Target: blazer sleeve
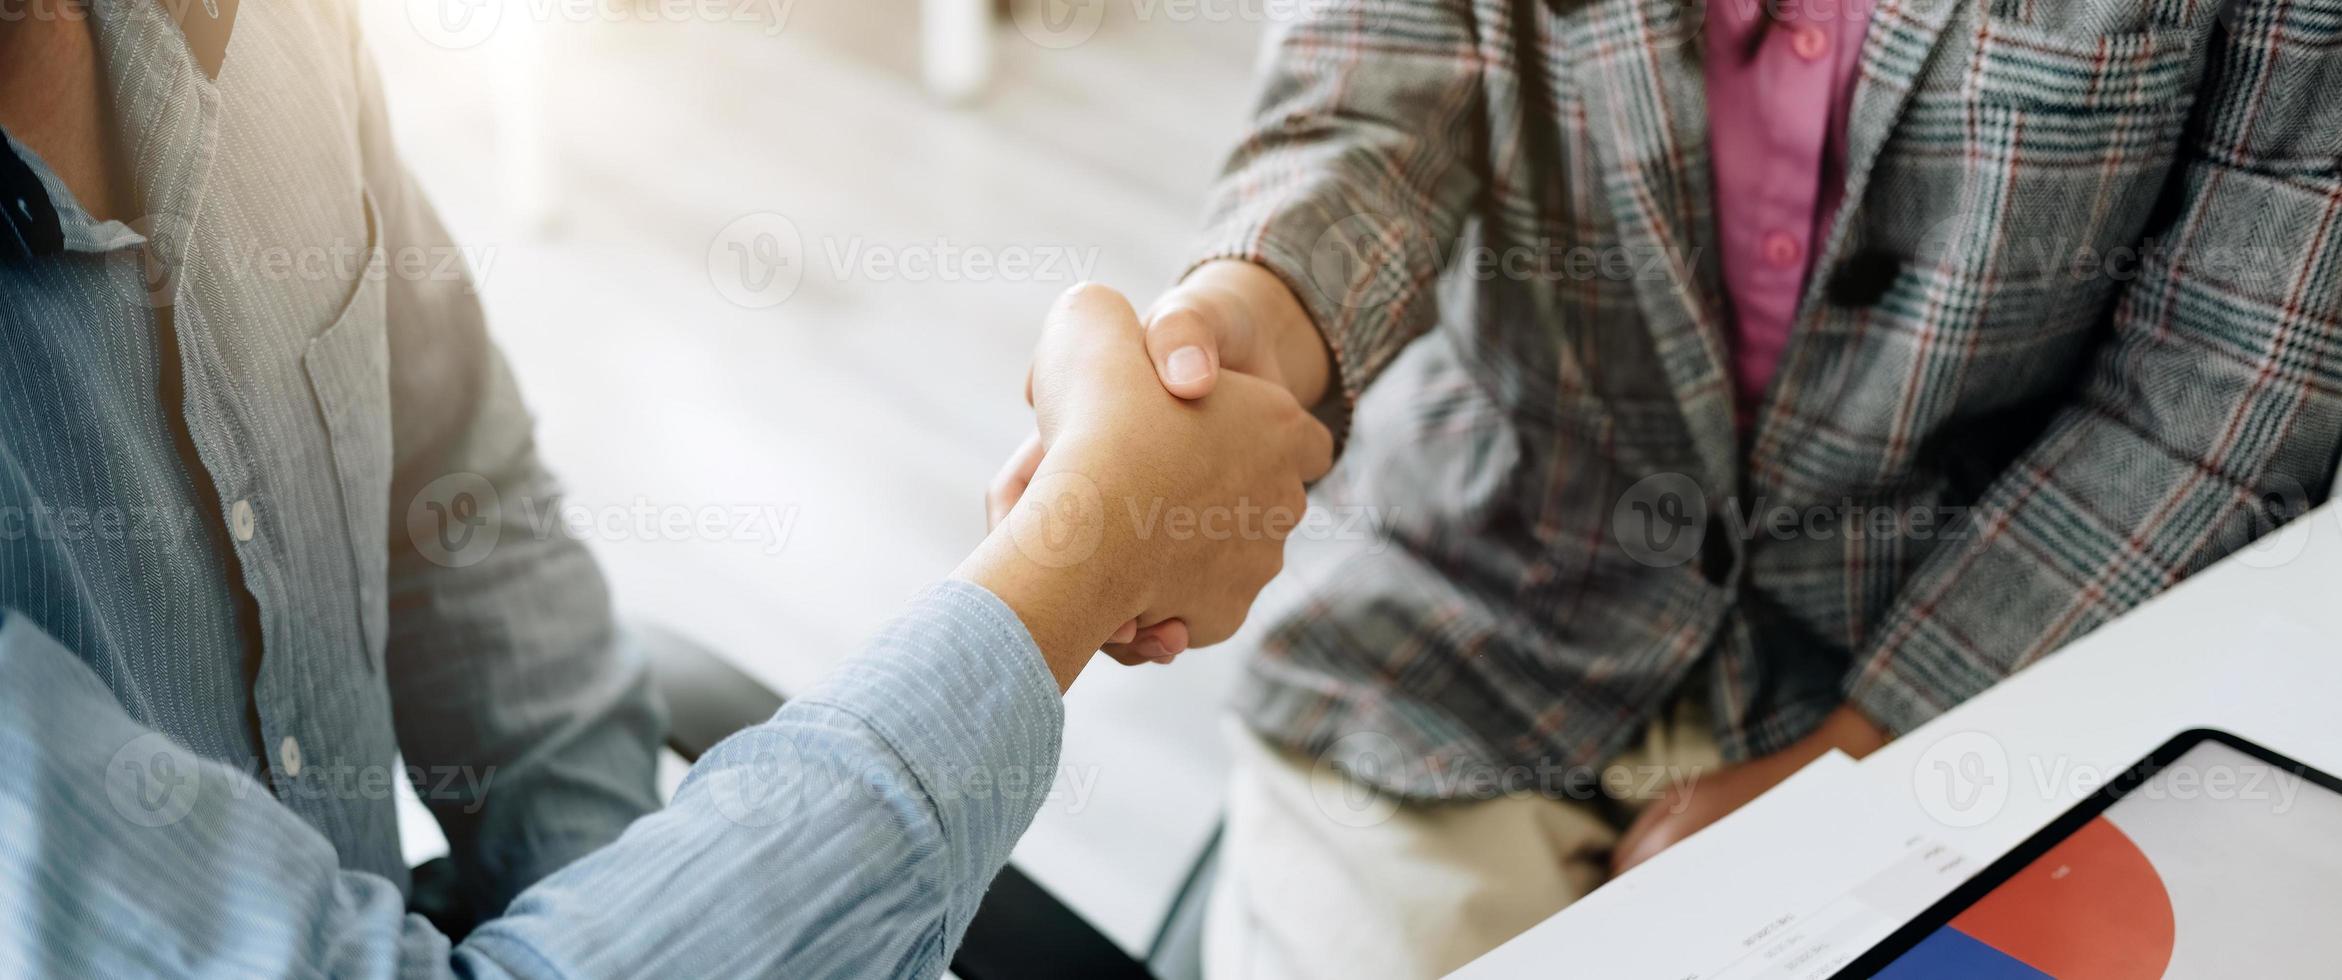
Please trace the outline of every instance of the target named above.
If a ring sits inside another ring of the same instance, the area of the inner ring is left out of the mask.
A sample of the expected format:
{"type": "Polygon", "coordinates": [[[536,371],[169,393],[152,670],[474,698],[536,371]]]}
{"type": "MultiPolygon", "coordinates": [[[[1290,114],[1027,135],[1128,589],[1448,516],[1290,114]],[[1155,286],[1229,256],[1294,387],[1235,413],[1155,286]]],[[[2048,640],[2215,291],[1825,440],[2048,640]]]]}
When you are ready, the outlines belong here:
{"type": "Polygon", "coordinates": [[[1450,254],[1482,183],[1482,71],[1469,0],[1337,0],[1311,4],[1273,37],[1253,119],[1208,198],[1205,242],[1197,262],[1231,258],[1251,261],[1277,274],[1301,300],[1335,355],[1344,410],[1403,347],[1435,324],[1438,256],[1450,254]]]}
{"type": "Polygon", "coordinates": [[[2159,238],[2117,299],[2107,341],[2075,393],[2031,446],[1989,486],[1961,531],[1963,540],[1928,559],[1844,680],[1849,701],[1892,732],[1905,732],[2248,543],[2328,495],[2342,435],[2342,101],[2328,97],[2342,77],[2342,5],[2333,0],[2232,2],[2204,43],[2211,45],[2197,105],[2162,202],[2159,238]],[[1996,646],[1983,637],[2021,637],[1996,646]]]}

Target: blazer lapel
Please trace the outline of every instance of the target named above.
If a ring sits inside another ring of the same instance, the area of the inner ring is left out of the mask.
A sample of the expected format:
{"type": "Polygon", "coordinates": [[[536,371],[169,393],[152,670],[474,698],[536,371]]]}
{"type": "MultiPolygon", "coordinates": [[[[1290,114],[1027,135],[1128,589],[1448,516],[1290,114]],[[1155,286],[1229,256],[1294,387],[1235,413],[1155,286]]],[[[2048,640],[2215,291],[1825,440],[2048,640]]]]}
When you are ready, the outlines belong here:
{"type": "Polygon", "coordinates": [[[1944,30],[1963,0],[1880,0],[1870,20],[1847,126],[1846,192],[1806,291],[1804,314],[1808,314],[1831,270],[1843,261],[1850,233],[1878,159],[1944,30]]]}
{"type": "Polygon", "coordinates": [[[1580,65],[1593,123],[1591,136],[1607,177],[1605,191],[1619,225],[1619,242],[1635,254],[1637,269],[1662,269],[1662,275],[1639,274],[1634,284],[1655,352],[1680,405],[1702,472],[1692,474],[1716,501],[1737,493],[1738,468],[1731,381],[1726,367],[1725,311],[1715,242],[1700,12],[1675,0],[1612,0],[1590,9],[1580,65]],[[1639,261],[1645,256],[1657,256],[1655,265],[1639,261]]]}

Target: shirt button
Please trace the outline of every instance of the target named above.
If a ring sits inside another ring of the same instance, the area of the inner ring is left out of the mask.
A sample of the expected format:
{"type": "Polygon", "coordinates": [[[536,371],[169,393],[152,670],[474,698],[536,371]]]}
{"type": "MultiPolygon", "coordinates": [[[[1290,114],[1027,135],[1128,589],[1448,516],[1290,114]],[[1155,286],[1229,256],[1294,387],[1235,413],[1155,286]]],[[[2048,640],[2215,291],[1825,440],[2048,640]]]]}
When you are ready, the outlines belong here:
{"type": "Polygon", "coordinates": [[[1765,260],[1776,267],[1787,268],[1795,266],[1803,257],[1802,247],[1796,237],[1786,232],[1776,231],[1766,236],[1762,243],[1762,253],[1765,260]]]}
{"type": "Polygon", "coordinates": [[[302,766],[302,758],[300,746],[295,738],[287,736],[280,743],[279,757],[282,771],[286,777],[298,777],[302,766]]]}
{"type": "Polygon", "coordinates": [[[233,504],[230,514],[230,531],[237,542],[249,542],[254,537],[256,526],[254,511],[248,499],[239,499],[233,504]]]}
{"type": "Polygon", "coordinates": [[[1821,28],[1811,25],[1802,25],[1792,35],[1792,50],[1799,57],[1808,61],[1820,60],[1829,50],[1829,36],[1821,28]]]}

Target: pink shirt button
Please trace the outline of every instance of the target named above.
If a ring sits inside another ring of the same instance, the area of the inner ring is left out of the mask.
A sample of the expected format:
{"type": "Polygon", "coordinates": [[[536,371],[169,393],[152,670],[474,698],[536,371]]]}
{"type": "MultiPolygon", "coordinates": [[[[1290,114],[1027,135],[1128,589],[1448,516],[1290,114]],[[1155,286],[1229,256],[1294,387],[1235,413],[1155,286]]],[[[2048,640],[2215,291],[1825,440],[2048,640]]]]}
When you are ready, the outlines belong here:
{"type": "Polygon", "coordinates": [[[1731,364],[1739,423],[1750,425],[1789,340],[1804,292],[1817,272],[1807,265],[1843,202],[1846,121],[1857,84],[1864,36],[1881,0],[1815,0],[1810,4],[1779,0],[1709,3],[1705,59],[1711,168],[1721,271],[1731,302],[1731,364]]]}
{"type": "Polygon", "coordinates": [[[1798,27],[1792,37],[1792,50],[1799,57],[1807,61],[1818,61],[1829,51],[1829,38],[1827,33],[1819,27],[1809,24],[1798,27]]]}
{"type": "Polygon", "coordinates": [[[1776,231],[1766,235],[1762,243],[1762,254],[1767,262],[1777,267],[1788,268],[1797,266],[1804,256],[1802,246],[1795,236],[1786,232],[1776,231]]]}

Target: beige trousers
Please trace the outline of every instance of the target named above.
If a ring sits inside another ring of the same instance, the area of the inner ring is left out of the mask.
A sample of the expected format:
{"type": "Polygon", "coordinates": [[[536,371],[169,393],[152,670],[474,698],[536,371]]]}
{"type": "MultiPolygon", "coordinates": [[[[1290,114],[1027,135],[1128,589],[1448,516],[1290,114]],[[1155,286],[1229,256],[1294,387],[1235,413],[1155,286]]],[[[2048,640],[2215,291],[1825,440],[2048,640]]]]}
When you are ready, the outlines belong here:
{"type": "Polygon", "coordinates": [[[1204,961],[1208,980],[1435,978],[1464,965],[1590,892],[1608,878],[1610,852],[1627,822],[1645,804],[1720,762],[1706,710],[1697,698],[1681,698],[1650,725],[1643,741],[1602,772],[1600,797],[1580,801],[1525,794],[1464,803],[1412,804],[1381,796],[1315,760],[1271,746],[1234,721],[1226,727],[1236,755],[1219,870],[1206,918],[1204,961]]]}

